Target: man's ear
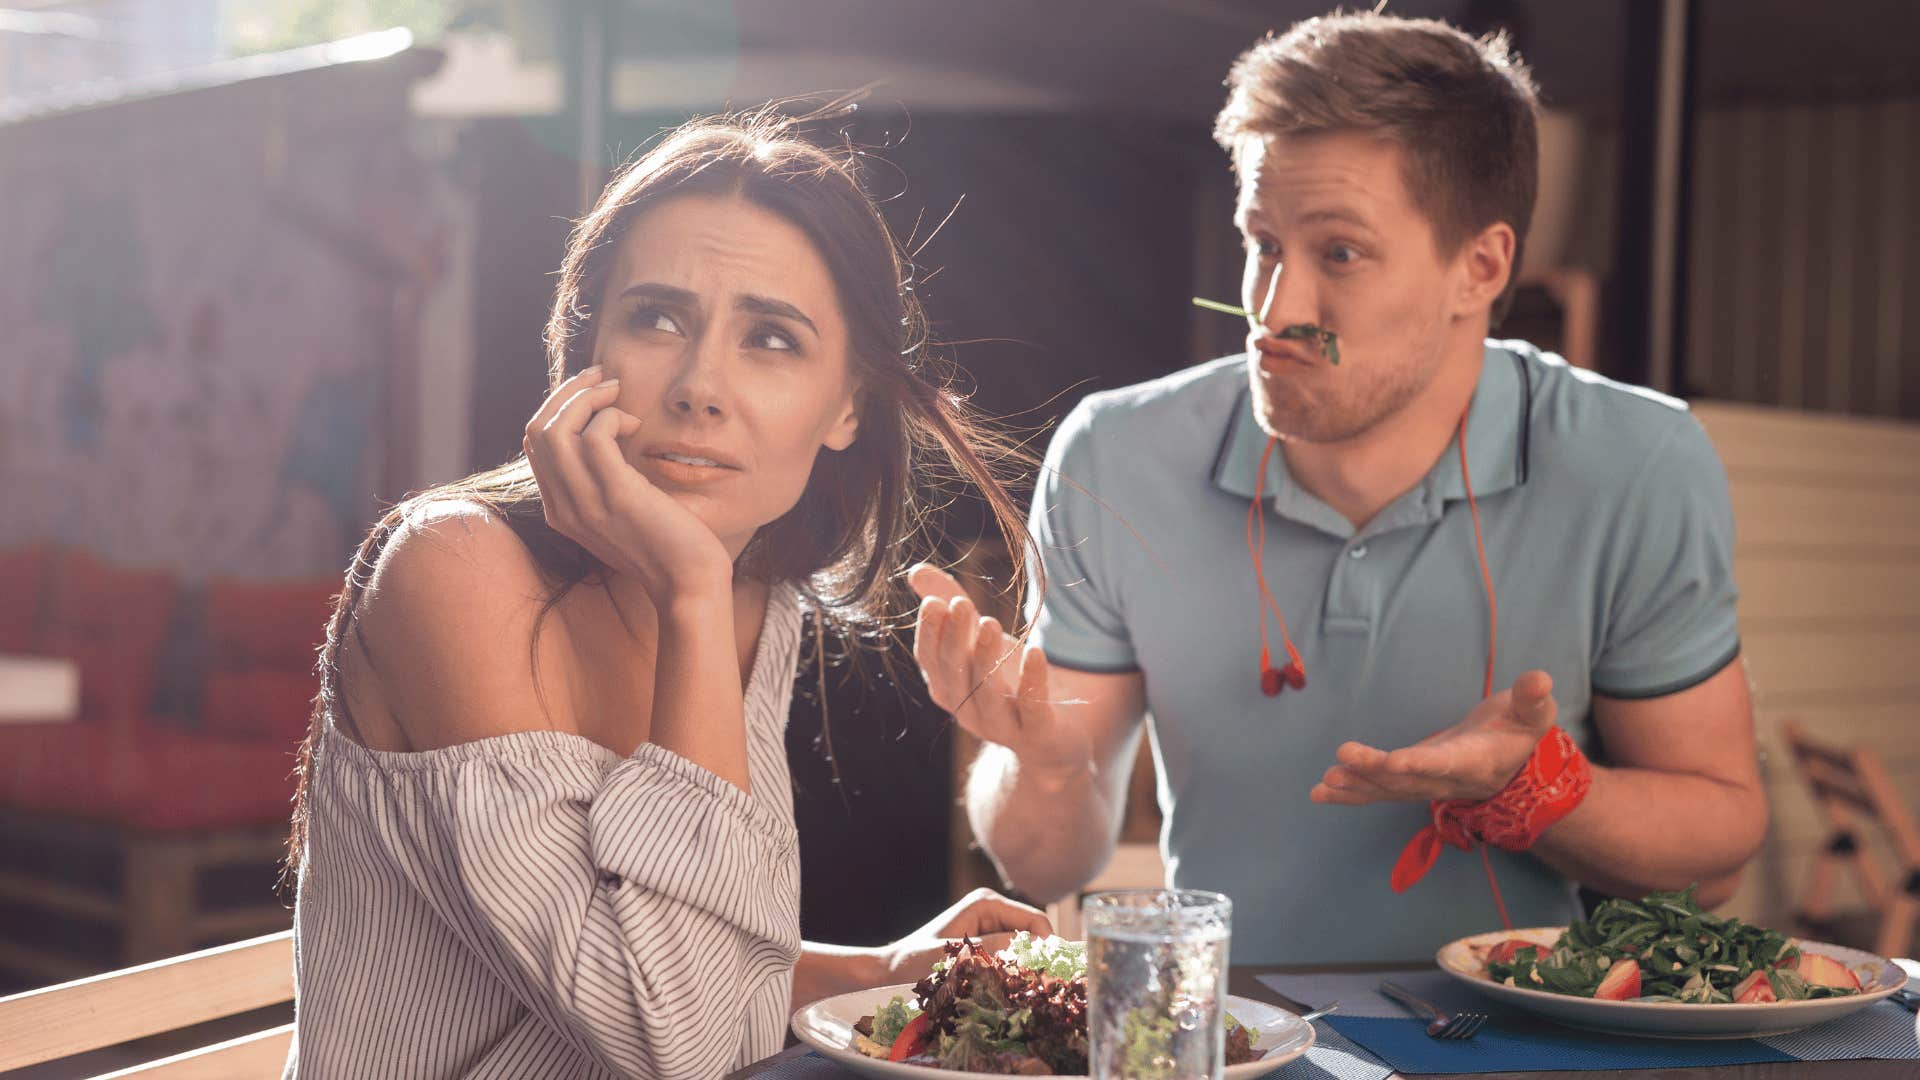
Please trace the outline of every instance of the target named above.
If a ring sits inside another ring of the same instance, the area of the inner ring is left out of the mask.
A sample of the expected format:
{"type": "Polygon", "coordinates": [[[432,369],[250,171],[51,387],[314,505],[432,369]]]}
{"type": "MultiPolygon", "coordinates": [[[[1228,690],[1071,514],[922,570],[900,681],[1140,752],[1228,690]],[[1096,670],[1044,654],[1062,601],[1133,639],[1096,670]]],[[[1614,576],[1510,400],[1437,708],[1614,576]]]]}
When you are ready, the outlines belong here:
{"type": "Polygon", "coordinates": [[[1461,250],[1459,258],[1465,272],[1462,285],[1456,298],[1456,315],[1464,316],[1488,310],[1506,287],[1511,276],[1517,239],[1513,228],[1505,222],[1496,222],[1468,240],[1461,250]]]}
{"type": "Polygon", "coordinates": [[[845,451],[856,441],[862,393],[856,389],[848,398],[844,411],[831,425],[822,444],[833,451],[845,451]]]}

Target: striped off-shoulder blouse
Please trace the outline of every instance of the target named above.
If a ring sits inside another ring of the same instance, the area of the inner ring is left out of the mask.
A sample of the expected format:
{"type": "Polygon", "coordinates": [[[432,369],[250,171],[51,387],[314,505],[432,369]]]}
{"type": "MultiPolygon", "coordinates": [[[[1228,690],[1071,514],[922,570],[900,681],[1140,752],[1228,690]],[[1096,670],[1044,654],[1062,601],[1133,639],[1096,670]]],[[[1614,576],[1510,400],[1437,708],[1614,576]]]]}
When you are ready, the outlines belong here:
{"type": "Polygon", "coordinates": [[[372,751],[327,726],[309,780],[309,826],[295,914],[296,1034],[285,1075],[310,1080],[354,1078],[716,1077],[781,1049],[799,949],[799,863],[784,735],[800,636],[799,601],[791,586],[774,587],[745,693],[751,794],[661,748],[644,744],[628,759],[575,734],[527,731],[415,754],[372,751]]]}

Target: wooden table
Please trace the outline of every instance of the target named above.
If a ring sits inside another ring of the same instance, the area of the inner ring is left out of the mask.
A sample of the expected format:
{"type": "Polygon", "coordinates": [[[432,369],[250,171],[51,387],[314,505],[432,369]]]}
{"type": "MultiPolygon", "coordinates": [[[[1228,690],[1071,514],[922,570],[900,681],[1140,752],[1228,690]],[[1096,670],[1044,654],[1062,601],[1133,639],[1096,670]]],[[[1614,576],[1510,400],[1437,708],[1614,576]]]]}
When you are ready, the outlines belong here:
{"type": "MultiPolygon", "coordinates": [[[[1797,1062],[1621,1071],[1556,1071],[1488,1074],[1446,1074],[1459,1080],[1498,1076],[1518,1080],[1600,1080],[1607,1077],[1622,1080],[1913,1080],[1920,1071],[1920,1062],[1847,1060],[1824,1062],[1797,1062]]],[[[1229,991],[1235,995],[1271,1003],[1302,1013],[1307,1008],[1274,992],[1258,981],[1260,975],[1324,972],[1354,972],[1406,970],[1404,963],[1399,965],[1281,966],[1235,966],[1230,970],[1229,991]]],[[[811,1052],[809,1046],[795,1046],[728,1076],[725,1080],[744,1080],[761,1075],[779,1062],[811,1052]]]]}
{"type": "Polygon", "coordinates": [[[78,665],[70,659],[50,657],[0,655],[0,723],[38,723],[70,721],[77,716],[80,699],[78,665]]]}

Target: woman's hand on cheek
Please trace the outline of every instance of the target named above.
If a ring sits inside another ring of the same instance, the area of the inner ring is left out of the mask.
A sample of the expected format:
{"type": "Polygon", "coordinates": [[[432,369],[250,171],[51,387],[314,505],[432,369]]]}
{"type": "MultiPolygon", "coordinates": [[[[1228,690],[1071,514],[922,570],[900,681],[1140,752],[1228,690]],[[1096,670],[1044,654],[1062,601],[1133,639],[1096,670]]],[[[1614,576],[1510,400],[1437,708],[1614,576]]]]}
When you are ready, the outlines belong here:
{"type": "Polygon", "coordinates": [[[523,445],[540,492],[548,524],[579,544],[616,573],[633,575],[662,610],[682,600],[707,597],[731,589],[732,559],[712,528],[649,481],[624,458],[619,441],[638,433],[643,422],[614,406],[620,385],[595,366],[569,378],[553,391],[527,425],[523,445]]]}

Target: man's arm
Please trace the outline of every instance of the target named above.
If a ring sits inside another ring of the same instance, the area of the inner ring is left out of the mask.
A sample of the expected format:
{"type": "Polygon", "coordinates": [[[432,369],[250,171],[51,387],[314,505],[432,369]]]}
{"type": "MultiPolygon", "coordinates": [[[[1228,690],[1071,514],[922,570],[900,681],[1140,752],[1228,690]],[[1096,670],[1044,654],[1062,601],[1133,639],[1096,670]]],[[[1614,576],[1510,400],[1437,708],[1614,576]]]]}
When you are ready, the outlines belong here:
{"type": "MultiPolygon", "coordinates": [[[[1606,743],[1610,766],[1595,766],[1592,787],[1580,805],[1544,833],[1531,851],[1562,873],[1599,891],[1637,897],[1656,889],[1677,889],[1698,881],[1701,904],[1721,903],[1731,895],[1741,867],[1762,844],[1768,811],[1757,769],[1752,713],[1743,666],[1737,660],[1693,688],[1644,701],[1595,697],[1595,722],[1606,743]]],[[[1354,805],[1383,801],[1492,798],[1519,771],[1557,714],[1546,673],[1530,672],[1471,711],[1467,719],[1416,744],[1389,752],[1352,741],[1337,748],[1337,760],[1310,795],[1317,802],[1354,805]]]]}
{"type": "Polygon", "coordinates": [[[1056,723],[1075,725],[1087,734],[1088,754],[1077,766],[1050,767],[1025,760],[1011,747],[987,741],[976,758],[966,791],[970,824],[1006,882],[1041,903],[1050,903],[1073,892],[1101,871],[1111,857],[1123,819],[1127,793],[1145,710],[1144,681],[1141,673],[1099,674],[1052,667],[1049,688],[1056,723]]]}
{"type": "Polygon", "coordinates": [[[1580,806],[1544,833],[1532,851],[1553,868],[1599,892],[1636,897],[1657,889],[1676,889],[1698,881],[1697,899],[1706,906],[1725,902],[1733,894],[1741,868],[1763,844],[1769,810],[1758,769],[1753,714],[1744,666],[1738,659],[1693,688],[1657,698],[1628,700],[1595,696],[1592,716],[1611,764],[1593,767],[1593,785],[1580,806]]]}

